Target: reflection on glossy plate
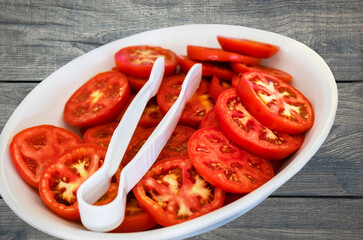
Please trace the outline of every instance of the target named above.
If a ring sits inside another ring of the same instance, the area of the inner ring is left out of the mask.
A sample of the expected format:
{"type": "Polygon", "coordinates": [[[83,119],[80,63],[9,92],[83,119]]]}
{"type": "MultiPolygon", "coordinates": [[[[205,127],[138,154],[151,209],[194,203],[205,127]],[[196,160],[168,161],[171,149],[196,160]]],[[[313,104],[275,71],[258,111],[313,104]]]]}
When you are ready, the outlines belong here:
{"type": "Polygon", "coordinates": [[[34,227],[44,232],[57,237],[71,239],[156,239],[185,238],[211,230],[229,222],[242,215],[261,202],[293,176],[307,163],[320,147],[328,135],[335,117],[338,96],[336,84],[331,71],[323,59],[315,52],[305,45],[287,37],[270,32],[238,26],[224,25],[186,25],[154,30],[138,34],[109,43],[77,58],[56,71],[38,85],[23,101],[14,112],[3,129],[0,140],[0,187],[1,195],[10,208],[23,220],[34,227]],[[12,138],[16,133],[25,128],[41,124],[51,124],[75,130],[64,122],[62,116],[64,104],[75,90],[94,75],[100,72],[110,70],[114,65],[114,54],[121,48],[126,46],[144,44],[161,46],[172,50],[178,54],[186,54],[186,44],[219,47],[216,35],[244,38],[270,43],[280,46],[280,51],[273,57],[263,62],[264,65],[284,70],[293,76],[293,85],[309,98],[315,110],[315,125],[307,132],[304,144],[286,163],[281,171],[271,180],[256,190],[240,199],[204,216],[174,226],[136,233],[120,234],[99,233],[88,231],[80,224],[64,220],[52,213],[42,202],[37,192],[24,182],[13,165],[9,153],[9,145],[12,138]]]}

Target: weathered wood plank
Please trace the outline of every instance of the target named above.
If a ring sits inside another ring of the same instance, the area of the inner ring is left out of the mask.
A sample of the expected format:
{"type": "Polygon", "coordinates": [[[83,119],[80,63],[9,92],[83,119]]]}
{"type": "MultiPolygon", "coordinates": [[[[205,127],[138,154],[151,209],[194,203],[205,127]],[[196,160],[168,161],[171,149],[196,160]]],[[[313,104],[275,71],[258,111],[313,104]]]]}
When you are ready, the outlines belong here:
{"type": "MultiPolygon", "coordinates": [[[[254,209],[231,222],[219,228],[190,239],[273,239],[340,239],[344,240],[349,239],[360,239],[363,234],[363,218],[359,209],[363,209],[363,199],[329,198],[268,198],[254,209]]],[[[0,199],[0,239],[56,239],[34,229],[19,218],[5,205],[4,201],[0,199]]]]}
{"type": "Polygon", "coordinates": [[[189,0],[180,2],[168,1],[149,1],[145,0],[133,1],[107,1],[107,5],[102,1],[30,1],[9,1],[1,0],[0,5],[1,10],[0,15],[0,81],[40,81],[57,69],[73,59],[97,47],[117,39],[147,30],[176,25],[196,23],[215,23],[239,25],[262,29],[279,33],[293,38],[309,46],[320,54],[332,69],[337,81],[350,81],[363,80],[362,66],[363,62],[361,41],[363,24],[362,17],[363,2],[358,0],[349,1],[349,5],[343,1],[311,1],[307,3],[303,1],[246,1],[242,3],[238,1],[221,1],[217,0],[198,2],[189,0]]]}

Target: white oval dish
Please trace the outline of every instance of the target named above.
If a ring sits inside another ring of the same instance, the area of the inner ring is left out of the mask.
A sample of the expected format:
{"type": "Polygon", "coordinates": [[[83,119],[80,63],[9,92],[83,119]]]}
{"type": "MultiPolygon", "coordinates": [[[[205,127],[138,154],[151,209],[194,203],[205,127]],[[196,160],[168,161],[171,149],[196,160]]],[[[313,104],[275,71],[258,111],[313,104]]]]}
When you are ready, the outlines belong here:
{"type": "Polygon", "coordinates": [[[32,226],[46,233],[60,238],[75,239],[177,239],[190,237],[216,228],[231,221],[250,210],[266,198],[298,172],[311,158],[324,142],[332,126],[336,113],[338,97],[337,88],[333,74],[323,59],[315,52],[305,45],[290,38],[274,33],[240,26],[199,24],[179,26],[154,30],[138,34],[112,42],[89,52],[77,58],[56,71],[34,88],[16,109],[3,129],[0,138],[0,189],[1,195],[10,208],[22,219],[32,226]],[[21,177],[13,165],[9,151],[9,145],[12,138],[16,133],[25,128],[41,124],[51,124],[77,131],[65,123],[62,116],[64,105],[73,92],[89,79],[97,73],[109,70],[114,67],[114,54],[120,49],[125,46],[146,44],[160,46],[171,49],[178,54],[186,54],[186,44],[214,47],[219,47],[217,40],[217,35],[250,39],[269,43],[280,46],[280,51],[270,59],[262,61],[264,65],[284,70],[293,76],[293,85],[311,101],[315,111],[315,125],[307,131],[304,145],[293,155],[289,159],[278,174],[268,182],[256,190],[240,199],[204,216],[173,226],[143,232],[116,234],[91,232],[85,229],[81,224],[64,220],[51,212],[42,202],[36,190],[30,187],[21,177]]]}

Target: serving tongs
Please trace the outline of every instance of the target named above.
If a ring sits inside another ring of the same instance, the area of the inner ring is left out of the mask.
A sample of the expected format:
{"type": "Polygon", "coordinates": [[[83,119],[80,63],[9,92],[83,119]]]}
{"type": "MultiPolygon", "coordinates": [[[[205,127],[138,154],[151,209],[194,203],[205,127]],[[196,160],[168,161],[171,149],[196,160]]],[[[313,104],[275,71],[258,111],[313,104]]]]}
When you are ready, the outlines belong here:
{"type": "Polygon", "coordinates": [[[87,229],[100,232],[104,232],[112,230],[119,226],[124,219],[126,202],[127,195],[153,164],[171,135],[179,119],[185,104],[192,96],[200,84],[201,78],[202,68],[201,64],[196,64],[190,69],[183,82],[181,91],[178,98],[158,125],[143,146],[132,160],[125,166],[121,172],[118,193],[115,199],[108,204],[99,206],[92,205],[109,189],[112,176],[115,174],[118,168],[144,109],[147,103],[157,92],[164,74],[164,58],[158,58],[155,62],[148,81],[138,93],[126,111],[122,119],[113,134],[102,167],[82,184],[77,191],[77,199],[82,223],[87,229]]]}

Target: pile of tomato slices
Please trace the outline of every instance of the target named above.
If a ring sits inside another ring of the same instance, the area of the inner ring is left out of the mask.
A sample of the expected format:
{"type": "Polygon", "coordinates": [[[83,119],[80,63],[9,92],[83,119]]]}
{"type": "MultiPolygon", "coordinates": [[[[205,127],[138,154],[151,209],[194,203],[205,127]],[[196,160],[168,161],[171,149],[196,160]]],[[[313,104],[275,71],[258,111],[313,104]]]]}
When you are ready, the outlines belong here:
{"type": "Polygon", "coordinates": [[[41,125],[22,130],[14,136],[10,145],[11,156],[15,166],[24,180],[39,191],[40,196],[46,206],[61,217],[74,221],[80,221],[76,195],[79,186],[102,166],[109,143],[114,131],[131,101],[146,82],[156,59],[161,56],[165,58],[165,75],[156,97],[151,99],[145,109],[111,185],[109,190],[94,205],[104,205],[116,198],[121,170],[132,160],[178,97],[186,73],[196,63],[201,63],[203,79],[197,91],[186,104],[177,126],[152,167],[128,195],[124,221],[112,232],[135,232],[163,226],[170,226],[198,217],[221,207],[256,189],[271,179],[286,158],[300,148],[304,140],[304,133],[314,124],[314,110],[308,99],[290,84],[293,80],[291,75],[281,70],[260,65],[262,58],[269,58],[279,52],[279,46],[244,39],[216,36],[221,48],[213,48],[191,45],[186,46],[187,56],[177,55],[170,50],[153,46],[132,46],[121,49],[115,54],[115,67],[106,72],[97,74],[77,90],[66,103],[64,109],[64,120],[71,125],[80,128],[82,137],[64,128],[48,125],[41,125]]]}

